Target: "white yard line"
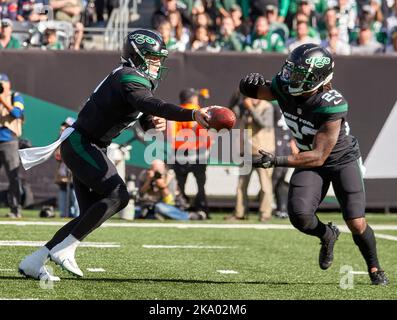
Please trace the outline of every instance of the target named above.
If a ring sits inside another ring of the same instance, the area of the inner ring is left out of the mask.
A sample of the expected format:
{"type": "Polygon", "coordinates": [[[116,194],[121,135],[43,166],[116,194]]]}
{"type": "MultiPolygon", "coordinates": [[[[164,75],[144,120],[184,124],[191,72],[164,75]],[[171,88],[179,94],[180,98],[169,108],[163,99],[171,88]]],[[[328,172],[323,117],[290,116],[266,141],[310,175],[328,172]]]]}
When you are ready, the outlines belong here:
{"type": "Polygon", "coordinates": [[[16,269],[0,269],[0,272],[16,272],[16,269]]]}
{"type": "Polygon", "coordinates": [[[105,269],[101,268],[87,268],[86,270],[90,272],[105,272],[105,269]]]}
{"type": "MultiPolygon", "coordinates": [[[[272,229],[293,230],[294,226],[287,224],[234,224],[236,223],[224,224],[190,223],[134,223],[107,222],[100,227],[137,228],[169,228],[194,229],[198,228],[209,229],[250,229],[267,230],[272,229]]],[[[0,225],[32,226],[32,225],[39,226],[62,226],[67,222],[53,222],[31,221],[0,221],[0,225]]],[[[382,231],[382,230],[397,231],[397,225],[383,225],[381,224],[377,225],[371,224],[372,229],[382,231]]],[[[349,232],[347,226],[342,225],[337,227],[344,232],[349,232]]]]}
{"type": "Polygon", "coordinates": [[[40,300],[37,298],[6,298],[0,297],[0,300],[40,300]]]}
{"type": "Polygon", "coordinates": [[[352,271],[348,273],[351,273],[349,274],[360,275],[368,275],[368,272],[364,271],[352,271]]]}
{"type": "Polygon", "coordinates": [[[232,270],[215,270],[219,273],[224,274],[238,274],[239,272],[232,270]]]}
{"type": "Polygon", "coordinates": [[[180,249],[178,248],[187,249],[233,249],[238,247],[232,246],[221,246],[201,245],[142,245],[143,248],[148,248],[153,249],[151,248],[158,249],[180,249]]]}
{"type": "MultiPolygon", "coordinates": [[[[243,229],[266,230],[296,230],[292,225],[284,224],[214,224],[198,223],[200,224],[192,223],[125,223],[109,222],[104,224],[100,227],[131,228],[167,228],[190,229],[243,229]]],[[[66,223],[60,222],[23,221],[0,221],[0,225],[34,226],[62,226],[66,223]]],[[[93,243],[83,242],[80,246],[106,248],[115,247],[119,247],[120,245],[116,243],[93,243]]],[[[397,231],[397,225],[371,225],[372,229],[376,231],[397,231]]],[[[388,240],[397,241],[397,236],[376,233],[376,237],[388,240]]],[[[40,246],[45,243],[39,242],[36,244],[19,244],[19,246],[40,246]]],[[[340,231],[347,233],[350,233],[349,229],[343,225],[339,227],[340,231]]],[[[0,241],[0,246],[12,246],[15,244],[7,244],[8,241],[0,241]]],[[[21,243],[25,243],[22,240],[21,243]]]]}
{"type": "MultiPolygon", "coordinates": [[[[12,240],[0,240],[0,247],[2,246],[6,246],[27,247],[38,247],[42,246],[47,242],[45,241],[32,241],[12,240]]],[[[120,243],[92,242],[83,242],[79,245],[82,247],[103,248],[116,248],[120,247],[120,243]]]]}
{"type": "Polygon", "coordinates": [[[375,233],[375,236],[378,238],[390,240],[395,241],[397,241],[397,236],[389,235],[385,234],[375,233]]]}

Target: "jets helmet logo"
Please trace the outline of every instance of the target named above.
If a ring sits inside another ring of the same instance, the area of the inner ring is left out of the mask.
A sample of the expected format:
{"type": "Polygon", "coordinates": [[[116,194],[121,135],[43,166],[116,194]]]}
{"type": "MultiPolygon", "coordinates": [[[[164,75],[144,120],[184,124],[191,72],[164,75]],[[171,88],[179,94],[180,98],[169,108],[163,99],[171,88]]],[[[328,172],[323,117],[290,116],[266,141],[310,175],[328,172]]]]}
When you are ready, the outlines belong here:
{"type": "Polygon", "coordinates": [[[146,35],[140,34],[133,34],[135,35],[131,35],[130,38],[131,40],[135,40],[136,43],[142,45],[140,44],[144,44],[145,42],[149,44],[154,45],[156,44],[156,41],[152,38],[146,35]]]}
{"type": "Polygon", "coordinates": [[[306,63],[316,67],[317,68],[322,68],[326,65],[330,64],[331,60],[329,57],[311,57],[305,60],[306,63]]]}

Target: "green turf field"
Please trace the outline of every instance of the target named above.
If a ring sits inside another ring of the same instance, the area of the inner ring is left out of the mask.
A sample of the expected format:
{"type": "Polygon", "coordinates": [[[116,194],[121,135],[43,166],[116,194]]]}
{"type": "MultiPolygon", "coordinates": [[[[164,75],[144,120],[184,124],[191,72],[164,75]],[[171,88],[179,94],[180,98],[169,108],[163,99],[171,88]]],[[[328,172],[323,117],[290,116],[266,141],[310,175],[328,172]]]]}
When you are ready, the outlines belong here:
{"type": "MultiPolygon", "coordinates": [[[[368,214],[368,221],[374,226],[383,224],[383,228],[375,233],[391,236],[391,239],[378,238],[378,249],[381,262],[389,277],[391,284],[387,287],[376,287],[369,285],[369,277],[364,274],[354,274],[351,279],[347,273],[340,273],[341,267],[346,266],[356,272],[366,270],[363,260],[348,233],[342,233],[336,245],[334,265],[327,271],[322,271],[318,266],[319,240],[303,235],[292,229],[279,229],[278,225],[288,227],[289,221],[273,219],[270,224],[277,229],[262,229],[265,225],[257,222],[254,216],[244,223],[224,222],[222,214],[215,214],[211,221],[182,223],[174,221],[135,221],[133,224],[115,219],[110,220],[118,226],[100,228],[87,238],[86,242],[108,243],[116,247],[104,248],[80,247],[77,252],[76,259],[84,273],[84,279],[75,279],[53,264],[49,264],[62,281],[53,285],[43,283],[41,288],[39,281],[25,279],[17,273],[16,268],[20,260],[35,249],[8,241],[46,241],[58,229],[58,225],[12,225],[13,220],[0,217],[0,299],[151,299],[208,299],[212,300],[231,299],[235,300],[302,299],[397,299],[397,215],[368,214]],[[102,269],[106,272],[89,272],[88,268],[102,269]],[[342,290],[340,282],[351,289],[342,290]],[[158,245],[175,247],[146,247],[158,245]],[[220,273],[219,270],[225,270],[230,273],[220,273]]],[[[37,211],[25,212],[21,222],[65,223],[63,219],[39,219],[37,211]]],[[[331,220],[342,226],[343,222],[339,214],[321,214],[324,222],[331,220]]],[[[0,209],[1,217],[7,211],[0,209]]]]}

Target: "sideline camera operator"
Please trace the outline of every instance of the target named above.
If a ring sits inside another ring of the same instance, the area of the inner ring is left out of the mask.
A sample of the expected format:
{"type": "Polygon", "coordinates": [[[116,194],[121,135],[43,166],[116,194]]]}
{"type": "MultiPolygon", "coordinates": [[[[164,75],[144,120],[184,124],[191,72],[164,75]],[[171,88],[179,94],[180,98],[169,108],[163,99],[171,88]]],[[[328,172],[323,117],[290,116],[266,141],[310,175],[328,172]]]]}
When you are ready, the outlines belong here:
{"type": "Polygon", "coordinates": [[[175,206],[175,199],[174,195],[176,192],[177,186],[174,175],[169,171],[167,170],[164,162],[160,160],[154,160],[149,169],[142,172],[139,177],[139,203],[141,207],[141,214],[136,216],[137,218],[158,219],[162,220],[168,218],[168,219],[185,220],[200,220],[205,219],[206,215],[203,211],[195,212],[187,212],[182,210],[175,206]]]}
{"type": "Polygon", "coordinates": [[[9,182],[8,201],[11,211],[7,216],[13,218],[21,218],[21,180],[19,174],[20,159],[18,153],[18,139],[22,133],[22,126],[24,118],[24,102],[22,96],[17,92],[12,92],[10,80],[6,74],[0,74],[0,168],[4,166],[9,182]]]}

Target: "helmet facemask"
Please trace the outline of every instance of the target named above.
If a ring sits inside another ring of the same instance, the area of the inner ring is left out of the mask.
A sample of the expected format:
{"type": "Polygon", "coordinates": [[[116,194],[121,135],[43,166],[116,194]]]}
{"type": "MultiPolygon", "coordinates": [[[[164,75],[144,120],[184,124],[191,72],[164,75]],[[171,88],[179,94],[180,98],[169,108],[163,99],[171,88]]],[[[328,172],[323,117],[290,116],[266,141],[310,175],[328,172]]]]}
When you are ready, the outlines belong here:
{"type": "Polygon", "coordinates": [[[307,67],[303,66],[297,66],[292,62],[287,60],[284,65],[281,71],[280,76],[281,80],[288,86],[288,91],[291,95],[296,96],[306,93],[309,93],[314,91],[323,85],[327,84],[331,80],[333,75],[332,71],[326,78],[321,74],[316,73],[313,64],[307,67]]]}
{"type": "Polygon", "coordinates": [[[148,50],[139,50],[137,46],[135,45],[134,41],[131,41],[131,45],[134,47],[135,51],[138,55],[139,59],[135,63],[129,59],[129,62],[133,65],[140,71],[152,80],[160,81],[164,79],[167,74],[168,68],[163,66],[165,60],[168,56],[168,50],[163,49],[159,52],[152,51],[148,50]],[[157,62],[153,57],[159,58],[157,62]]]}

